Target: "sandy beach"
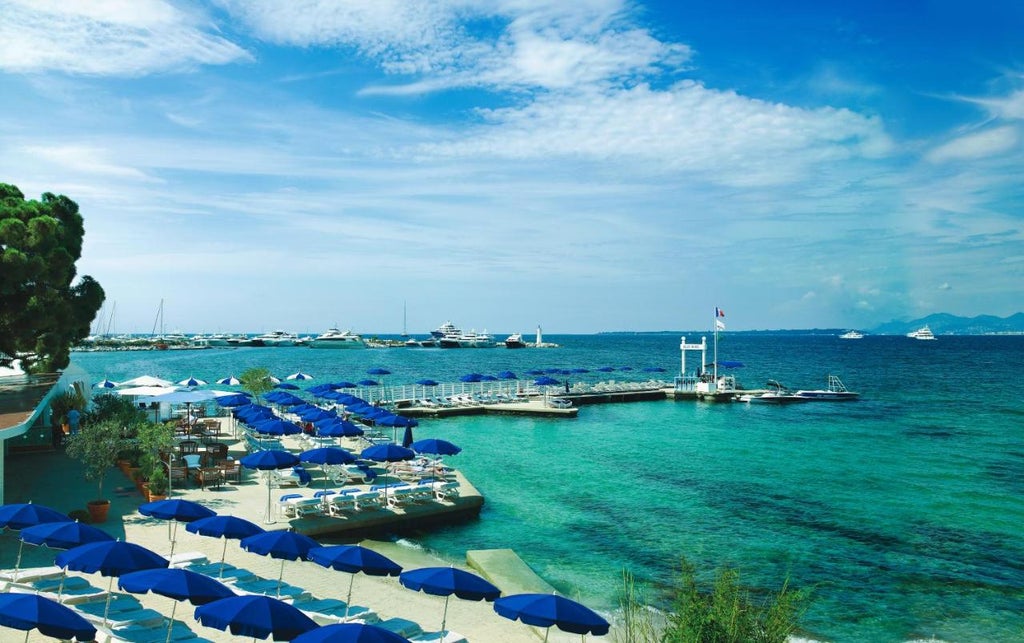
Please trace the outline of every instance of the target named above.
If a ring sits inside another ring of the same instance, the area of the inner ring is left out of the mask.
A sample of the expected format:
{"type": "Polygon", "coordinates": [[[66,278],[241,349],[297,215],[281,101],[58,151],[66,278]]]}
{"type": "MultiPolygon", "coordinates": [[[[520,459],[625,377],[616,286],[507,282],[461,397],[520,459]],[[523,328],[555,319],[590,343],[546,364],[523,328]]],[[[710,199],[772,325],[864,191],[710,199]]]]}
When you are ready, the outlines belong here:
{"type": "MultiPolygon", "coordinates": [[[[96,483],[84,481],[80,465],[62,452],[11,455],[8,460],[7,503],[33,501],[65,512],[85,508],[86,501],[96,497],[96,483]]],[[[400,618],[416,622],[426,633],[439,631],[445,598],[405,589],[395,577],[380,578],[359,574],[354,579],[352,604],[372,609],[381,619],[400,618]]],[[[119,469],[111,469],[105,481],[104,495],[112,500],[109,521],[98,526],[114,536],[167,555],[170,550],[169,523],[140,515],[136,509],[144,500],[119,469]]],[[[529,591],[544,591],[548,585],[525,567],[495,564],[493,569],[472,569],[466,560],[443,560],[403,541],[394,542],[370,539],[359,542],[399,563],[405,570],[434,566],[453,565],[487,577],[507,595],[529,591]]],[[[200,502],[220,514],[230,514],[245,518],[268,529],[288,529],[289,519],[278,516],[276,524],[263,524],[268,491],[255,472],[245,471],[242,484],[229,483],[203,489],[191,481],[185,489],[174,489],[174,497],[200,502]]],[[[449,601],[446,629],[457,632],[472,641],[527,642],[542,639],[545,631],[505,619],[494,612],[491,603],[466,601],[454,597],[449,601]]],[[[303,588],[315,597],[345,599],[352,576],[305,561],[285,561],[283,581],[303,588]]],[[[263,578],[278,579],[282,561],[244,551],[232,540],[227,543],[226,562],[246,569],[263,578]]],[[[196,552],[213,561],[219,561],[224,541],[188,533],[181,523],[176,528],[175,555],[196,552]]],[[[202,639],[221,642],[243,638],[200,625],[194,618],[192,605],[179,605],[174,617],[187,625],[202,639]]],[[[18,547],[17,534],[9,531],[0,538],[0,563],[5,568],[13,567],[18,547]]],[[[22,566],[51,565],[55,550],[25,546],[22,566]]],[[[147,607],[170,616],[173,600],[162,596],[148,594],[137,597],[147,607]]],[[[552,630],[549,641],[579,640],[577,636],[552,630]]],[[[105,589],[109,579],[98,575],[79,575],[89,579],[92,584],[105,589]]],[[[231,456],[243,455],[239,441],[221,438],[229,444],[231,456]]],[[[315,480],[310,489],[297,489],[311,496],[319,481],[315,480]]],[[[28,640],[51,640],[34,632],[28,640]]],[[[486,564],[490,550],[476,556],[486,564]]],[[[274,501],[282,493],[288,488],[273,490],[274,501]]]]}

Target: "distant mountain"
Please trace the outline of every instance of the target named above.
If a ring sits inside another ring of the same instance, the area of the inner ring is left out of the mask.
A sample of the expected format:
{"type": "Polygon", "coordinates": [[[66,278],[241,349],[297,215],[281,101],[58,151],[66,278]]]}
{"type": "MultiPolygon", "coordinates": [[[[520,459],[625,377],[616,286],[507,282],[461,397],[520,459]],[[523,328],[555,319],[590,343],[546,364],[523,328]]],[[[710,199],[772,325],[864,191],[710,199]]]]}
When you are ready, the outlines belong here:
{"type": "Polygon", "coordinates": [[[928,325],[935,335],[979,335],[1002,334],[1019,334],[1024,333],[1024,312],[1019,312],[1013,315],[1003,318],[990,315],[981,315],[969,318],[943,313],[937,313],[919,319],[908,321],[902,321],[894,320],[876,327],[870,330],[870,334],[904,334],[928,325]]]}

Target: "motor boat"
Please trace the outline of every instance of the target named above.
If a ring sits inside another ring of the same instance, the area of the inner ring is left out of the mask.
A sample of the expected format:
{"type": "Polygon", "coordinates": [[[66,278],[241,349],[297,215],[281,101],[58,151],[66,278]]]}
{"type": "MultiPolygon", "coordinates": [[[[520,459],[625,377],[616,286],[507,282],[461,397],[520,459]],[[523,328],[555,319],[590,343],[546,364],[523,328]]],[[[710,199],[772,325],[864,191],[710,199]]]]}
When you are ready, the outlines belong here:
{"type": "Polygon", "coordinates": [[[280,330],[276,330],[271,332],[263,334],[253,338],[254,344],[269,347],[287,347],[300,345],[305,342],[298,335],[280,330]]]}
{"type": "Polygon", "coordinates": [[[855,330],[851,330],[843,334],[839,335],[840,339],[851,340],[862,339],[865,335],[855,330]]]}
{"type": "Polygon", "coordinates": [[[927,324],[921,328],[907,334],[907,337],[919,340],[935,340],[936,338],[927,324]]]}
{"type": "Polygon", "coordinates": [[[504,340],[504,344],[506,348],[514,349],[517,348],[524,348],[528,345],[524,341],[521,334],[515,333],[508,337],[504,340]]]}
{"type": "Polygon", "coordinates": [[[811,398],[797,395],[776,380],[768,380],[766,386],[770,389],[758,395],[743,395],[737,400],[754,404],[774,404],[778,405],[810,402],[811,398]]]}
{"type": "Polygon", "coordinates": [[[853,401],[859,399],[860,394],[856,392],[852,392],[848,390],[838,376],[832,375],[828,375],[828,384],[826,389],[807,390],[798,390],[794,395],[814,401],[853,401]]]}
{"type": "Polygon", "coordinates": [[[474,330],[469,332],[461,332],[457,334],[451,334],[443,336],[438,342],[439,348],[485,348],[497,346],[492,335],[485,333],[476,333],[474,330]]]}
{"type": "Polygon", "coordinates": [[[440,326],[431,332],[432,337],[438,340],[446,336],[453,335],[459,335],[463,332],[450,321],[446,321],[440,326]]]}
{"type": "Polygon", "coordinates": [[[342,331],[336,328],[331,328],[312,339],[309,344],[311,348],[336,349],[363,348],[366,346],[361,336],[349,330],[342,331]]]}

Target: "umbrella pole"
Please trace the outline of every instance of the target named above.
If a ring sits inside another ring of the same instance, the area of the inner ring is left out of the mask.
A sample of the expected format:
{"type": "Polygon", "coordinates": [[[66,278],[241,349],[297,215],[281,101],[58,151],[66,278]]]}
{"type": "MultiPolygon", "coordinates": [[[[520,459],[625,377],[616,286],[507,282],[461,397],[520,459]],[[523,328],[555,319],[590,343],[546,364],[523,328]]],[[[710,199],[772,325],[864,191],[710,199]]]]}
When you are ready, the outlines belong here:
{"type": "Polygon", "coordinates": [[[355,573],[351,573],[350,578],[350,585],[346,601],[346,605],[345,614],[344,620],[347,621],[351,604],[351,599],[353,583],[354,583],[355,573]]]}
{"type": "Polygon", "coordinates": [[[441,639],[443,640],[446,635],[446,629],[445,631],[446,623],[446,619],[448,604],[450,598],[450,594],[446,595],[441,627],[441,639]]]}
{"type": "Polygon", "coordinates": [[[282,559],[277,588],[277,598],[280,598],[283,578],[283,574],[285,563],[285,559],[282,559]]]}
{"type": "Polygon", "coordinates": [[[267,505],[265,519],[265,524],[272,524],[274,521],[273,517],[271,514],[271,496],[272,492],[271,485],[271,474],[270,470],[266,470],[267,482],[267,487],[268,491],[267,500],[267,505]]]}
{"type": "Polygon", "coordinates": [[[177,520],[172,520],[173,525],[169,525],[170,535],[170,545],[171,543],[170,552],[168,558],[169,562],[173,562],[174,551],[176,543],[176,532],[177,520]]]}
{"type": "Polygon", "coordinates": [[[22,558],[22,554],[23,550],[24,540],[19,540],[19,546],[15,569],[14,574],[14,580],[17,581],[18,579],[18,573],[20,569],[20,565],[22,558]]]}
{"type": "Polygon", "coordinates": [[[108,584],[108,590],[106,598],[105,605],[103,620],[103,626],[107,628],[108,622],[109,609],[111,598],[112,587],[113,581],[113,575],[111,575],[108,584]]]}
{"type": "Polygon", "coordinates": [[[218,574],[218,579],[223,577],[224,564],[226,553],[227,539],[225,536],[223,539],[222,557],[220,562],[220,566],[218,574]]]}
{"type": "Polygon", "coordinates": [[[168,627],[166,643],[170,643],[172,636],[172,632],[175,612],[178,601],[176,599],[172,605],[172,611],[170,617],[168,621],[168,627]]]}

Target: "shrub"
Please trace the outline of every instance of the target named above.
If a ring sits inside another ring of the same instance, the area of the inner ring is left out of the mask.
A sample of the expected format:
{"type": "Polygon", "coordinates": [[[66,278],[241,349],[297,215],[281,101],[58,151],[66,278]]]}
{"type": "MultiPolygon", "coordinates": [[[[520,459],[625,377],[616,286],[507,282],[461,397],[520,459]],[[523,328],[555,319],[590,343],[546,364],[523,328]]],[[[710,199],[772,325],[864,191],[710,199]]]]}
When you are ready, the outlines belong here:
{"type": "Polygon", "coordinates": [[[91,517],[88,511],[84,509],[76,509],[69,512],[68,515],[71,519],[84,524],[89,524],[91,520],[91,517]]]}

